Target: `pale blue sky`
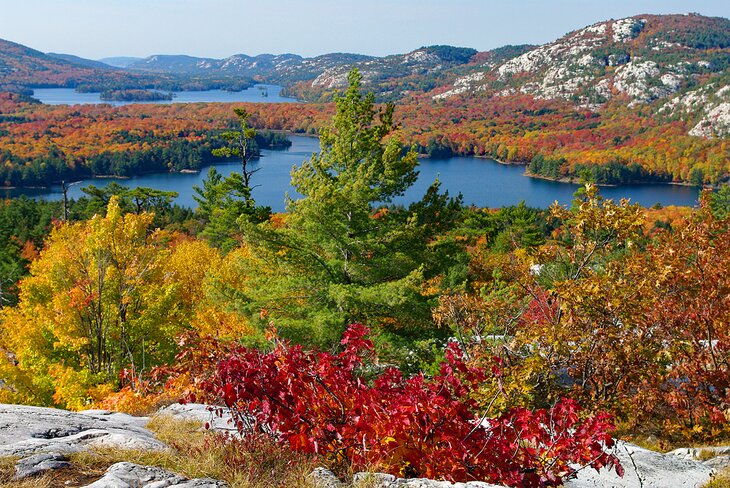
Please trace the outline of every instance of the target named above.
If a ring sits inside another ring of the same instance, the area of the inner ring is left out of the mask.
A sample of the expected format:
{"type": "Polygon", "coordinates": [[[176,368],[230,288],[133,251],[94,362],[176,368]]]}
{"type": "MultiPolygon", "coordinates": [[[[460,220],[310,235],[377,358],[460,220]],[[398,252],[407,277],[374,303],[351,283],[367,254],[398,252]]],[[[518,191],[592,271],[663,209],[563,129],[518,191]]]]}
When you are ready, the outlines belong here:
{"type": "Polygon", "coordinates": [[[68,53],[94,59],[109,56],[146,56],[152,54],[186,54],[211,57],[224,57],[237,53],[251,54],[291,52],[308,56],[338,51],[378,55],[407,52],[424,45],[448,44],[486,50],[506,44],[543,43],[586,25],[610,18],[620,18],[642,13],[677,13],[698,12],[704,15],[730,17],[730,0],[450,0],[258,0],[0,0],[0,37],[44,51],[68,53]]]}

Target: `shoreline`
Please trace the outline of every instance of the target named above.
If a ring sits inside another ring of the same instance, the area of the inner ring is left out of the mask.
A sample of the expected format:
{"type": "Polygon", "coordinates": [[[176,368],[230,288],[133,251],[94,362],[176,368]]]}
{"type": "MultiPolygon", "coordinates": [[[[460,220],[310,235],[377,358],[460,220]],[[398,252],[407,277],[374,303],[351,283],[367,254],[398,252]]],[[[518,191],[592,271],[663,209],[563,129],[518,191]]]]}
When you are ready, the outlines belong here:
{"type": "MultiPolygon", "coordinates": [[[[715,185],[706,184],[698,186],[689,182],[679,181],[634,181],[620,184],[610,183],[593,183],[599,187],[614,188],[624,186],[647,185],[667,185],[687,187],[692,187],[701,189],[708,188],[713,189],[718,189],[721,184],[715,185]]],[[[523,175],[527,177],[555,182],[581,185],[579,176],[567,176],[556,178],[532,173],[526,168],[523,175]]],[[[528,166],[529,162],[513,161],[506,161],[487,156],[475,155],[474,157],[481,159],[485,159],[494,161],[501,165],[508,166],[528,166]]]]}

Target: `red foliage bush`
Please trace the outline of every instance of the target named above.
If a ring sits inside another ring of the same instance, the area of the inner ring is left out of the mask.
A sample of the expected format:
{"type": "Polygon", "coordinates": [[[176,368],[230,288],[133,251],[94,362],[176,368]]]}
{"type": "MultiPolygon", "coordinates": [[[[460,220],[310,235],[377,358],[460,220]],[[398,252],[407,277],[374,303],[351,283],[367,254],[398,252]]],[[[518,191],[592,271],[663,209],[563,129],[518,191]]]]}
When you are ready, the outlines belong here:
{"type": "Polygon", "coordinates": [[[422,375],[406,378],[394,367],[375,374],[364,365],[373,356],[373,344],[368,338],[369,329],[354,323],[346,332],[341,342],[343,350],[338,353],[311,351],[278,340],[270,353],[241,347],[233,350],[218,363],[217,374],[210,376],[200,385],[208,400],[231,408],[233,422],[241,432],[268,432],[296,451],[322,455],[335,464],[348,465],[354,469],[380,469],[403,477],[419,476],[456,481],[481,480],[519,486],[556,486],[575,472],[575,466],[612,467],[623,473],[616,457],[605,451],[614,445],[609,433],[613,426],[607,413],[581,419],[579,405],[573,400],[562,400],[549,410],[514,409],[497,418],[479,417],[476,403],[470,397],[487,374],[483,369],[468,365],[455,345],[450,345],[439,375],[429,380],[422,375]]]}

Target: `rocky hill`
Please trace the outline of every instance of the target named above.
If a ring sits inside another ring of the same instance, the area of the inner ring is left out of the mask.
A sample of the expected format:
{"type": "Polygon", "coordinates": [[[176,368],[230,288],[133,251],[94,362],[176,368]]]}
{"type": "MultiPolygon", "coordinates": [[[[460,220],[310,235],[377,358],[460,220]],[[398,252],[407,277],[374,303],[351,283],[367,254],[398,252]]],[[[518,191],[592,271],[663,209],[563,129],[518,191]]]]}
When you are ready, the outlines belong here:
{"type": "Polygon", "coordinates": [[[98,62],[66,54],[44,53],[16,43],[0,39],[0,91],[10,91],[30,94],[33,88],[52,87],[70,87],[88,91],[102,91],[106,89],[135,88],[151,88],[168,84],[171,80],[139,73],[132,73],[98,62]]]}
{"type": "Polygon", "coordinates": [[[48,52],[46,56],[74,64],[79,66],[106,71],[113,70],[117,67],[99,61],[92,60],[69,54],[57,53],[48,52]]]}
{"type": "Polygon", "coordinates": [[[283,54],[279,55],[265,54],[254,56],[238,54],[222,59],[192,57],[183,55],[155,55],[130,64],[127,69],[134,71],[202,76],[236,76],[286,84],[305,79],[313,79],[323,72],[333,67],[353,64],[371,59],[369,56],[343,53],[334,53],[311,58],[306,58],[293,54],[283,54]]]}
{"type": "Polygon", "coordinates": [[[47,54],[7,41],[0,41],[0,84],[28,86],[75,86],[82,83],[96,85],[111,78],[133,85],[119,88],[138,88],[140,77],[186,78],[228,80],[253,80],[285,85],[291,94],[310,101],[328,100],[333,92],[345,85],[347,71],[354,66],[360,68],[365,85],[382,99],[397,100],[426,94],[435,100],[474,95],[507,97],[527,94],[539,99],[564,99],[578,106],[596,110],[615,99],[632,106],[663,101],[658,112],[670,118],[694,115],[693,134],[707,136],[725,136],[729,129],[730,93],[727,89],[730,63],[730,19],[689,15],[644,15],[600,22],[567,34],[554,42],[539,46],[508,46],[480,53],[473,49],[448,46],[423,47],[408,53],[379,57],[342,53],[334,53],[308,58],[293,54],[234,55],[224,59],[204,58],[180,55],[155,55],[140,60],[126,59],[124,70],[70,55],[47,54]]]}
{"type": "Polygon", "coordinates": [[[447,46],[432,46],[421,48],[408,53],[379,57],[345,53],[332,53],[310,58],[306,58],[293,54],[247,56],[243,54],[237,54],[224,59],[200,58],[176,55],[155,55],[129,65],[128,69],[136,72],[202,76],[238,76],[287,86],[292,94],[308,101],[324,101],[331,97],[332,91],[345,86],[347,73],[354,65],[360,69],[367,87],[377,93],[382,98],[396,99],[413,91],[422,92],[428,91],[451,79],[439,77],[455,67],[467,65],[477,53],[475,49],[447,46]]]}
{"type": "Polygon", "coordinates": [[[114,67],[121,68],[125,68],[134,63],[142,60],[143,58],[134,57],[126,56],[119,56],[117,57],[108,57],[100,59],[98,61],[107,65],[114,67]]]}
{"type": "Polygon", "coordinates": [[[555,41],[529,50],[500,64],[486,65],[456,79],[451,84],[433,91],[432,98],[438,100],[459,96],[479,94],[502,97],[525,94],[541,99],[563,99],[575,103],[578,107],[599,110],[612,101],[624,102],[630,107],[655,103],[659,114],[671,117],[689,117],[693,119],[691,135],[726,137],[730,132],[730,90],[728,86],[730,61],[730,19],[690,15],[641,15],[624,19],[601,22],[570,33],[555,41]]]}

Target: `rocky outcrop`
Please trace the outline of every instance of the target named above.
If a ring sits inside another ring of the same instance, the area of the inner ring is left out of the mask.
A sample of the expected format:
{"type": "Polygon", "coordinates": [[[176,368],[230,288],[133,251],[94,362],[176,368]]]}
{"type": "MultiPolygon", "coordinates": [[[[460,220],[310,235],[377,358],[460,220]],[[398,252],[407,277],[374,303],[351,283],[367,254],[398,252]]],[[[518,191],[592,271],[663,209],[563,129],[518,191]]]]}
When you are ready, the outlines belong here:
{"type": "Polygon", "coordinates": [[[46,454],[38,454],[23,458],[17,461],[15,467],[16,473],[14,479],[21,480],[38,475],[50,470],[67,468],[71,466],[65,455],[57,453],[50,453],[46,454]]]}
{"type": "Polygon", "coordinates": [[[710,480],[714,472],[712,468],[692,459],[684,459],[679,456],[651,451],[629,443],[618,441],[615,451],[625,471],[624,477],[620,477],[612,470],[604,469],[598,472],[591,469],[584,469],[579,472],[576,478],[565,483],[565,488],[601,488],[605,487],[620,488],[698,488],[710,480]]]}
{"type": "Polygon", "coordinates": [[[448,85],[435,89],[432,98],[439,100],[482,93],[486,96],[510,97],[520,93],[539,99],[562,99],[591,110],[600,110],[613,99],[619,99],[630,107],[671,99],[658,112],[679,116],[688,122],[688,135],[710,138],[730,137],[730,101],[724,94],[728,89],[724,65],[716,60],[716,52],[726,56],[730,49],[724,41],[712,42],[706,40],[703,33],[718,31],[718,39],[724,38],[729,26],[727,19],[712,19],[690,14],[667,16],[649,15],[601,22],[570,33],[550,43],[535,47],[498,64],[469,67],[477,71],[462,70],[448,85]]]}
{"type": "Polygon", "coordinates": [[[103,446],[127,449],[165,449],[166,445],[157,440],[151,432],[145,428],[148,418],[97,410],[92,410],[81,412],[71,412],[57,409],[17,405],[0,405],[0,456],[27,456],[39,453],[63,453],[74,452],[89,448],[103,446]]]}
{"type": "Polygon", "coordinates": [[[708,111],[694,127],[689,132],[689,134],[708,138],[719,137],[726,137],[730,135],[730,103],[723,102],[708,111]]]}
{"type": "MultiPolygon", "coordinates": [[[[648,450],[619,440],[615,451],[625,471],[624,477],[620,477],[614,470],[603,469],[598,471],[588,468],[579,471],[576,478],[566,481],[564,487],[570,488],[699,488],[710,480],[715,472],[712,459],[717,466],[722,466],[726,453],[730,454],[730,447],[679,450],[664,454],[648,450]],[[716,456],[703,462],[697,460],[708,455],[707,449],[715,449],[716,456]]],[[[423,479],[399,479],[392,475],[380,473],[357,473],[353,480],[355,487],[360,483],[364,486],[380,488],[412,487],[425,488],[502,488],[496,485],[481,482],[455,483],[423,479]]],[[[339,480],[330,471],[320,468],[310,475],[318,488],[343,488],[348,485],[339,480]]]]}
{"type": "MultiPolygon", "coordinates": [[[[136,449],[168,449],[145,426],[149,418],[97,410],[70,412],[56,409],[15,405],[0,405],[0,456],[22,456],[16,464],[16,478],[21,479],[40,474],[48,470],[70,468],[66,454],[100,446],[136,449]]],[[[616,448],[616,453],[625,470],[625,475],[620,477],[612,470],[581,469],[575,479],[565,482],[567,488],[592,488],[603,487],[626,488],[697,488],[709,481],[715,471],[730,466],[730,447],[685,448],[662,454],[619,441],[616,448]]],[[[188,479],[180,475],[159,468],[126,463],[117,463],[108,468],[103,477],[89,486],[95,488],[139,488],[143,487],[208,488],[220,488],[226,486],[224,482],[208,479],[188,479]]],[[[311,480],[320,488],[344,488],[351,481],[371,487],[394,488],[398,487],[427,488],[499,488],[484,482],[454,483],[422,479],[401,479],[388,474],[376,473],[359,473],[345,484],[325,468],[319,468],[312,473],[311,480]]],[[[217,430],[232,430],[226,419],[213,415],[207,406],[198,404],[165,406],[158,414],[185,420],[191,419],[205,423],[217,430]]]]}
{"type": "Polygon", "coordinates": [[[672,450],[667,454],[677,456],[683,459],[698,461],[710,468],[718,472],[726,470],[730,470],[730,446],[709,446],[705,447],[683,448],[672,450]]]}
{"type": "Polygon", "coordinates": [[[353,486],[357,487],[362,486],[370,488],[506,488],[501,485],[496,485],[483,482],[454,483],[425,479],[408,479],[398,478],[392,475],[383,473],[367,473],[363,472],[355,474],[350,483],[344,483],[337,478],[332,472],[324,468],[316,468],[310,476],[310,480],[316,488],[343,488],[353,486]]]}
{"type": "Polygon", "coordinates": [[[127,462],[120,462],[109,467],[102,478],[88,485],[87,488],[223,488],[228,487],[226,483],[208,478],[188,479],[175,473],[155,467],[145,466],[127,462]]]}
{"type": "Polygon", "coordinates": [[[212,430],[223,432],[236,432],[237,430],[231,423],[228,415],[219,416],[214,413],[208,405],[193,403],[188,403],[184,404],[174,404],[161,408],[156,415],[167,416],[180,420],[192,420],[201,422],[201,424],[212,430]]]}

